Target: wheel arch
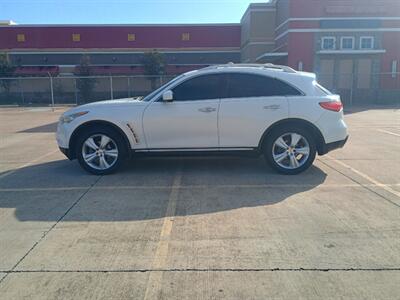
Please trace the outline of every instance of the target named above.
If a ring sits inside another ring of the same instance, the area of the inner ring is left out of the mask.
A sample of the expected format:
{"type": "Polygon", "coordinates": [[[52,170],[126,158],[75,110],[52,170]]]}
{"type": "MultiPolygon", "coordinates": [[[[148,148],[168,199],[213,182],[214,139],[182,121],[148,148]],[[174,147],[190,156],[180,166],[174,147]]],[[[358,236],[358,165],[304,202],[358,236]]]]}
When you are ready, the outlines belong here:
{"type": "Polygon", "coordinates": [[[259,145],[259,149],[262,149],[263,145],[269,135],[276,129],[282,126],[287,126],[289,125],[301,127],[311,132],[315,139],[317,150],[319,154],[324,153],[325,140],[319,128],[307,120],[295,118],[290,118],[282,120],[276,122],[267,128],[264,132],[260,140],[259,145]]]}
{"type": "Polygon", "coordinates": [[[128,155],[130,155],[131,151],[131,144],[125,132],[117,125],[111,122],[102,120],[91,120],[93,121],[88,121],[79,125],[73,132],[69,140],[70,158],[71,159],[75,159],[76,157],[75,149],[78,138],[81,133],[90,128],[101,126],[103,126],[111,128],[121,135],[125,143],[128,155]]]}

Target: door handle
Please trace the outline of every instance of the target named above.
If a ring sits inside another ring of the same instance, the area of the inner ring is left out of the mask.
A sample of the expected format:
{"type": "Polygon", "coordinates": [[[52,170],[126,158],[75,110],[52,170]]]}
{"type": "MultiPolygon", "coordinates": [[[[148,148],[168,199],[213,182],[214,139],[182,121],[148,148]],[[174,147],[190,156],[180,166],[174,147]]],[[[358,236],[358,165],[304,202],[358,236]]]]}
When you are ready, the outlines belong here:
{"type": "Polygon", "coordinates": [[[210,107],[206,107],[198,109],[198,111],[206,113],[208,113],[216,111],[216,108],[210,107]]]}
{"type": "Polygon", "coordinates": [[[265,106],[264,105],[264,109],[272,110],[276,110],[280,108],[280,105],[276,104],[271,105],[265,106]]]}

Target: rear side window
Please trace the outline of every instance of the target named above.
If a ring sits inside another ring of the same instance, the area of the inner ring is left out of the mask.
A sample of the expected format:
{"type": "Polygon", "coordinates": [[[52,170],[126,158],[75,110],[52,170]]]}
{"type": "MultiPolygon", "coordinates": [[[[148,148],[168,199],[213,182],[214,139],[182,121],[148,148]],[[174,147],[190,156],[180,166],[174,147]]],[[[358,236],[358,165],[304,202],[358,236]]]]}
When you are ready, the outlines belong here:
{"type": "Polygon", "coordinates": [[[317,82],[315,80],[314,84],[317,88],[325,94],[328,95],[332,95],[332,93],[327,89],[317,82]]]}
{"type": "Polygon", "coordinates": [[[286,83],[280,80],[266,76],[251,74],[238,73],[236,74],[230,74],[228,82],[228,97],[231,98],[256,97],[283,96],[294,96],[301,95],[300,91],[286,83]]]}
{"type": "Polygon", "coordinates": [[[216,99],[221,98],[225,90],[226,83],[224,74],[212,74],[210,75],[205,75],[196,77],[188,80],[182,83],[173,89],[174,100],[179,101],[204,100],[209,99],[216,99]]]}
{"type": "Polygon", "coordinates": [[[299,96],[303,94],[298,90],[292,86],[280,80],[276,79],[274,79],[274,85],[276,93],[280,95],[281,96],[299,96]]]}

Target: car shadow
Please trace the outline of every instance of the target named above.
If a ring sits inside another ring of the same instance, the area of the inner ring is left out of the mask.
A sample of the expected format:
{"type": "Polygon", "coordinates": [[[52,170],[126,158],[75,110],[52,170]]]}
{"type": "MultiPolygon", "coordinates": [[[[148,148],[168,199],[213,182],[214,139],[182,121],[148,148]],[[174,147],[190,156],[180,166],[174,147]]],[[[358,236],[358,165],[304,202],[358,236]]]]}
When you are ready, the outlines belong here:
{"type": "Polygon", "coordinates": [[[344,114],[347,115],[363,112],[371,110],[395,110],[395,111],[400,109],[400,103],[396,103],[392,104],[387,104],[383,105],[373,104],[355,105],[351,106],[352,105],[346,106],[345,104],[344,109],[344,114]]]}
{"type": "Polygon", "coordinates": [[[35,127],[23,130],[18,132],[19,133],[52,133],[57,131],[57,122],[53,122],[55,123],[51,123],[35,127]]]}
{"type": "Polygon", "coordinates": [[[173,215],[178,216],[200,215],[224,212],[247,207],[262,207],[279,203],[293,196],[313,189],[325,181],[327,175],[315,165],[301,175],[291,176],[280,175],[268,167],[263,159],[249,158],[231,158],[211,157],[207,158],[144,158],[130,161],[116,174],[101,177],[90,175],[82,171],[76,162],[64,160],[55,161],[22,168],[0,180],[0,208],[14,208],[16,218],[21,221],[56,221],[89,222],[137,221],[163,218],[173,205],[175,209],[173,215]]]}

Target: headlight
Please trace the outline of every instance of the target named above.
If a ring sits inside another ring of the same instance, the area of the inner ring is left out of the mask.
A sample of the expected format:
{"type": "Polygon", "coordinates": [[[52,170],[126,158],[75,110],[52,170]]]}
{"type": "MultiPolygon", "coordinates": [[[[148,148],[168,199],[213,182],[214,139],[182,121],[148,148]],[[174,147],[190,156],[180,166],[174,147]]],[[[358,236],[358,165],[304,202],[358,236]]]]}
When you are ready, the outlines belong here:
{"type": "Polygon", "coordinates": [[[84,112],[80,112],[68,115],[62,115],[60,118],[60,123],[69,123],[78,117],[82,116],[88,113],[88,111],[82,111],[84,112]]]}

